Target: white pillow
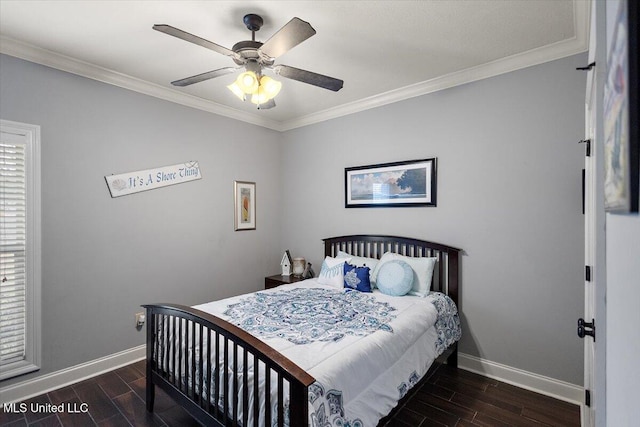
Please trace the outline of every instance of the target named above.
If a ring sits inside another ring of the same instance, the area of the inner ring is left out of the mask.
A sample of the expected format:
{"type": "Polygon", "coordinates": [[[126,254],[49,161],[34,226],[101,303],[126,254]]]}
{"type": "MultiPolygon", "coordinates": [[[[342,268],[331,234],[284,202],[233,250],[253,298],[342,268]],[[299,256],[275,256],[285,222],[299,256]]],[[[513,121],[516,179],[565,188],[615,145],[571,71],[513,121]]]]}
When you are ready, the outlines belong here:
{"type": "Polygon", "coordinates": [[[348,253],[342,251],[338,251],[336,258],[350,258],[351,260],[349,263],[357,267],[362,267],[364,266],[369,267],[373,271],[379,261],[378,259],[358,256],[354,256],[348,253]]]}
{"type": "Polygon", "coordinates": [[[408,295],[427,296],[430,291],[434,268],[437,258],[433,257],[410,257],[388,252],[386,252],[381,258],[373,272],[371,274],[371,281],[376,282],[377,276],[383,264],[386,262],[394,259],[403,261],[410,265],[414,273],[414,278],[412,288],[408,295]]]}
{"type": "Polygon", "coordinates": [[[318,283],[335,287],[342,288],[344,287],[344,262],[351,262],[351,258],[334,258],[327,255],[322,264],[318,279],[318,283]]]}

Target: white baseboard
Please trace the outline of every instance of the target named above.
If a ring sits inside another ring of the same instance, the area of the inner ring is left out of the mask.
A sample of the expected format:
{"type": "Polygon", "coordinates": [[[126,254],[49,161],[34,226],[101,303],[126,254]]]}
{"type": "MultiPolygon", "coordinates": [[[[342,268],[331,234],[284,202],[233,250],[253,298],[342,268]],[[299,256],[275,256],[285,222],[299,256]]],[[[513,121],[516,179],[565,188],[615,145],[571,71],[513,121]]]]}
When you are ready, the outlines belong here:
{"type": "MultiPolygon", "coordinates": [[[[0,403],[20,402],[27,399],[101,374],[135,362],[144,359],[146,354],[146,346],[142,345],[121,352],[58,371],[5,387],[0,388],[0,403]]],[[[459,368],[558,399],[579,405],[583,404],[584,391],[583,387],[497,363],[459,352],[458,359],[459,368]]]]}
{"type": "Polygon", "coordinates": [[[4,403],[19,402],[42,394],[98,375],[144,359],[146,356],[146,345],[142,345],[130,349],[51,373],[5,387],[0,388],[0,403],[4,403]]]}
{"type": "Polygon", "coordinates": [[[584,398],[584,388],[580,386],[526,371],[483,359],[467,354],[459,353],[458,358],[458,367],[497,380],[525,389],[549,396],[564,401],[582,406],[584,398]]]}

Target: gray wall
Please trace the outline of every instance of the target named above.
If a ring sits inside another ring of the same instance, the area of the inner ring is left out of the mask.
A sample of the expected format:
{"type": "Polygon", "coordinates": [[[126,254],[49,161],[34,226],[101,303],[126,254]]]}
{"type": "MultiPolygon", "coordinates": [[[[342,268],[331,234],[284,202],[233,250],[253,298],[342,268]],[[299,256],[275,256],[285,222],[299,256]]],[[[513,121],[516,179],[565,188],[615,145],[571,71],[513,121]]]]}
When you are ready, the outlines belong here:
{"type": "Polygon", "coordinates": [[[281,136],[276,132],[174,104],[6,56],[0,56],[0,114],[3,119],[41,125],[42,151],[42,368],[38,375],[58,370],[144,344],[144,331],[134,329],[134,315],[143,303],[166,302],[193,304],[256,290],[262,285],[265,273],[277,270],[280,257],[279,234],[279,204],[270,202],[279,198],[279,150],[281,136]],[[199,160],[203,178],[196,181],[112,199],[105,183],[105,175],[180,163],[190,160],[199,160]],[[256,181],[257,231],[234,232],[233,213],[233,180],[256,181]]]}
{"type": "MultiPolygon", "coordinates": [[[[640,301],[640,218],[638,214],[629,215],[606,214],[606,221],[606,300],[607,304],[606,323],[606,423],[611,426],[628,426],[635,425],[640,417],[640,392],[637,385],[640,381],[640,368],[637,357],[640,353],[640,311],[637,306],[640,301]]],[[[620,5],[620,1],[607,1],[606,6],[606,42],[607,52],[611,44],[616,18],[620,5]]]]}
{"type": "Polygon", "coordinates": [[[142,303],[164,301],[192,304],[259,289],[265,275],[277,272],[282,249],[289,248],[294,256],[307,256],[318,272],[322,255],[322,237],[352,233],[382,233],[421,237],[463,248],[461,305],[465,331],[460,350],[489,360],[577,384],[582,384],[582,343],[575,336],[575,322],[583,308],[583,232],[580,187],[583,150],[576,143],[583,135],[585,78],[574,69],[584,63],[584,56],[572,57],[284,133],[278,133],[173,104],[2,55],[0,62],[0,116],[5,119],[42,125],[43,209],[43,368],[40,375],[143,344],[143,334],[133,328],[133,315],[142,303]],[[438,208],[344,209],[344,167],[429,157],[438,157],[438,208]],[[187,161],[199,160],[204,179],[111,200],[103,176],[187,161]],[[232,180],[237,179],[257,181],[258,231],[233,232],[232,180]]]}
{"type": "Polygon", "coordinates": [[[583,370],[582,342],[575,335],[575,325],[584,305],[583,276],[583,216],[581,212],[581,173],[584,151],[577,143],[584,133],[584,75],[575,71],[587,58],[579,55],[284,133],[286,166],[282,182],[287,194],[283,216],[283,235],[293,254],[305,256],[319,269],[322,257],[321,238],[342,234],[375,233],[414,236],[462,248],[462,312],[464,331],[460,351],[520,369],[581,385],[583,370]],[[344,167],[431,157],[438,157],[438,207],[344,209],[344,167]]]}
{"type": "Polygon", "coordinates": [[[640,381],[640,367],[637,362],[640,351],[640,312],[638,305],[640,296],[640,215],[614,215],[608,214],[606,219],[607,295],[606,348],[606,389],[607,397],[606,402],[607,426],[628,426],[635,425],[640,417],[640,392],[637,385],[640,381]]]}

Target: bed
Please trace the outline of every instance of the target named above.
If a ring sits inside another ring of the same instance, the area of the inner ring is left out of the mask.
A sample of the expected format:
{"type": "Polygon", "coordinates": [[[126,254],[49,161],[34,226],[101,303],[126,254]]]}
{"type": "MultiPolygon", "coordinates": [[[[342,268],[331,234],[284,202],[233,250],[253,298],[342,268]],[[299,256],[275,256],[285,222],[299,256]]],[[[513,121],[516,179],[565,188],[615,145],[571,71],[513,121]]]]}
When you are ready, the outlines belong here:
{"type": "Polygon", "coordinates": [[[429,368],[436,358],[457,366],[457,341],[460,337],[458,312],[460,249],[419,239],[373,235],[351,235],[323,239],[325,260],[319,277],[267,290],[191,307],[174,304],[147,304],[146,406],[149,412],[153,411],[156,385],[161,388],[203,425],[224,426],[334,426],[373,427],[419,383],[427,378],[429,368]],[[393,271],[410,266],[416,271],[427,259],[432,261],[428,274],[431,278],[426,294],[417,293],[416,282],[409,295],[397,296],[377,290],[364,292],[341,285],[352,283],[346,279],[377,274],[379,285],[393,271]],[[340,286],[335,286],[330,271],[345,271],[341,258],[353,269],[339,278],[340,286]],[[337,268],[327,267],[336,262],[337,268]]]}

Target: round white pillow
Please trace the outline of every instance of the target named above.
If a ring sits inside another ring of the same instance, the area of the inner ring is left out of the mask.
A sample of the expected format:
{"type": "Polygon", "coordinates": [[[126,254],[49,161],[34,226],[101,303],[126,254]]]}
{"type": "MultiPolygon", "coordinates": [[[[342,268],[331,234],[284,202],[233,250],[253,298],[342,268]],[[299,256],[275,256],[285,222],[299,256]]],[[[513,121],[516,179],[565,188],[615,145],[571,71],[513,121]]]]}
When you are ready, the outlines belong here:
{"type": "Polygon", "coordinates": [[[407,294],[412,288],[414,277],[413,270],[409,264],[401,260],[391,260],[386,262],[380,267],[377,278],[376,287],[383,293],[392,296],[402,296],[407,294]]]}

